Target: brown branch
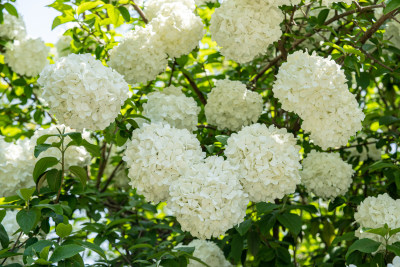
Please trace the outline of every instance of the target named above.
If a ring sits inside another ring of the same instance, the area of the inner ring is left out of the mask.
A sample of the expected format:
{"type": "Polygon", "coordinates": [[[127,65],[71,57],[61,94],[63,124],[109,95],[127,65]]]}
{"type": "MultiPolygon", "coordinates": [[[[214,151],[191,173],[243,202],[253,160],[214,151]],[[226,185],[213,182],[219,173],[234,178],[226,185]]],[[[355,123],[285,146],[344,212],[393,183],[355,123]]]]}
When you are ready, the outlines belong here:
{"type": "Polygon", "coordinates": [[[387,20],[391,18],[398,10],[396,9],[382,16],[377,22],[373,24],[371,28],[367,31],[365,33],[360,39],[358,42],[359,42],[362,44],[364,44],[375,32],[379,30],[380,26],[387,20]]]}
{"type": "Polygon", "coordinates": [[[361,48],[359,48],[362,53],[363,53],[369,58],[376,63],[383,67],[392,72],[394,71],[393,69],[387,66],[382,62],[377,59],[370,54],[368,52],[361,48]]]}
{"type": "Polygon", "coordinates": [[[144,13],[138,5],[133,1],[132,0],[132,4],[134,8],[138,13],[144,22],[147,24],[149,23],[149,21],[146,17],[144,13]]]}
{"type": "Polygon", "coordinates": [[[202,104],[205,105],[207,104],[207,102],[204,96],[193,80],[186,72],[187,71],[182,71],[182,73],[190,84],[196,94],[199,98],[202,104]]]}
{"type": "Polygon", "coordinates": [[[112,180],[115,176],[118,170],[123,163],[122,159],[114,169],[113,171],[107,180],[104,186],[100,191],[101,193],[105,192],[107,188],[111,182],[112,180]]]}

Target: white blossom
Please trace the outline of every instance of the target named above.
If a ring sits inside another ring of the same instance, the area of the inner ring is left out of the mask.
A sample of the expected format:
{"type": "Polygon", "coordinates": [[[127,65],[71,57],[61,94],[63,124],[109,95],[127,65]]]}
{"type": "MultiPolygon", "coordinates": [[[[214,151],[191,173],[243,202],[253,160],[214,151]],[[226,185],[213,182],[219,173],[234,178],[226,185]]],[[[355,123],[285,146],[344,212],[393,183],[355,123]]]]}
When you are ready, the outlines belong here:
{"type": "Polygon", "coordinates": [[[400,258],[399,256],[395,256],[397,257],[394,257],[392,263],[387,264],[387,267],[400,267],[400,258]]]}
{"type": "Polygon", "coordinates": [[[300,183],[300,177],[299,170],[301,166],[299,162],[300,158],[299,152],[300,147],[296,145],[296,140],[291,133],[287,133],[286,129],[277,129],[272,125],[268,128],[262,124],[255,124],[245,127],[236,134],[232,134],[227,143],[225,154],[232,165],[239,167],[240,176],[240,180],[244,188],[245,192],[249,194],[250,201],[259,202],[266,201],[264,202],[272,201],[277,198],[282,199],[284,195],[294,193],[296,188],[296,185],[300,183]]]}
{"type": "Polygon", "coordinates": [[[303,170],[300,172],[301,176],[301,180],[309,192],[313,192],[317,196],[326,199],[333,199],[338,196],[343,195],[347,192],[352,182],[352,176],[354,173],[352,166],[341,159],[339,153],[329,153],[319,152],[312,150],[303,161],[303,170]]]}
{"type": "Polygon", "coordinates": [[[196,130],[198,122],[198,115],[201,109],[197,105],[196,101],[191,97],[187,97],[181,92],[181,87],[169,86],[161,92],[153,92],[148,95],[148,102],[143,105],[143,116],[147,117],[153,122],[167,123],[176,128],[181,129],[187,129],[190,131],[196,130]]]}
{"type": "MultiPolygon", "coordinates": [[[[385,28],[384,38],[390,41],[393,45],[399,49],[400,49],[400,24],[399,22],[392,19],[387,24],[385,28]]],[[[399,20],[400,18],[400,16],[396,16],[397,20],[399,20]]]]}
{"type": "Polygon", "coordinates": [[[193,12],[195,9],[195,4],[194,0],[146,0],[145,3],[144,12],[146,16],[149,20],[151,20],[156,17],[165,5],[178,3],[186,7],[188,10],[193,12]]]}
{"type": "Polygon", "coordinates": [[[280,23],[284,20],[284,16],[277,5],[288,4],[290,1],[256,0],[229,0],[222,3],[220,7],[216,9],[212,16],[211,21],[210,30],[212,38],[221,48],[221,53],[227,59],[236,61],[240,63],[245,63],[266,52],[269,45],[279,40],[282,34],[280,23]]]}
{"type": "MultiPolygon", "coordinates": [[[[381,148],[376,148],[376,144],[378,140],[374,138],[366,138],[366,134],[362,134],[357,136],[363,138],[365,143],[371,143],[366,145],[362,145],[362,151],[360,152],[359,153],[356,147],[352,147],[346,150],[350,152],[349,158],[354,157],[358,157],[360,162],[361,161],[365,161],[369,158],[375,161],[377,161],[381,159],[381,148]]],[[[352,145],[356,145],[356,141],[355,143],[354,141],[352,145]]]]}
{"type": "Polygon", "coordinates": [[[262,96],[258,93],[247,90],[245,85],[238,81],[231,81],[227,79],[215,81],[216,86],[208,95],[208,99],[205,108],[205,113],[208,123],[214,125],[220,130],[227,129],[234,131],[240,130],[243,126],[247,126],[256,122],[262,113],[263,107],[263,103],[262,96]]]}
{"type": "Polygon", "coordinates": [[[167,124],[155,123],[157,124],[145,124],[139,129],[134,130],[131,141],[128,141],[123,159],[127,164],[129,171],[128,175],[131,179],[132,188],[136,188],[138,193],[144,195],[148,201],[158,202],[167,200],[169,193],[168,189],[170,183],[176,180],[193,164],[202,160],[205,155],[202,151],[199,142],[194,135],[185,129],[176,129],[167,124]]]}
{"type": "MultiPolygon", "coordinates": [[[[83,167],[90,164],[91,156],[86,150],[83,146],[69,146],[64,155],[65,169],[68,170],[70,166],[79,166],[83,167]]],[[[69,133],[76,132],[76,130],[70,128],[63,125],[53,125],[46,129],[41,128],[36,131],[30,140],[30,146],[33,151],[36,145],[37,145],[37,141],[41,136],[59,134],[58,130],[59,128],[60,132],[69,133]]],[[[59,149],[55,147],[50,147],[45,151],[41,152],[39,156],[36,161],[44,157],[54,157],[61,161],[61,153],[59,149]]],[[[44,143],[49,144],[60,142],[59,136],[50,136],[44,143]]],[[[90,143],[90,133],[87,131],[83,131],[82,138],[90,143]]],[[[64,139],[64,147],[72,140],[68,135],[64,139]]],[[[61,165],[58,165],[57,168],[61,168],[61,165]]]]}
{"type": "Polygon", "coordinates": [[[3,13],[3,22],[0,26],[0,38],[10,39],[11,40],[18,39],[16,40],[23,39],[26,35],[26,31],[25,24],[22,18],[11,15],[7,13],[3,13]]]}
{"type": "Polygon", "coordinates": [[[282,108],[288,111],[297,113],[303,120],[302,128],[307,132],[311,132],[311,139],[318,145],[325,149],[329,147],[341,146],[346,145],[349,138],[362,128],[361,122],[365,117],[362,111],[359,107],[354,95],[349,92],[344,72],[338,64],[329,58],[318,57],[314,52],[311,56],[307,52],[298,51],[288,56],[287,62],[283,63],[278,72],[275,83],[273,87],[274,96],[282,103],[282,108]]]}
{"type": "Polygon", "coordinates": [[[29,38],[15,41],[13,44],[6,48],[6,51],[4,55],[4,59],[5,63],[9,65],[13,71],[20,75],[31,76],[37,76],[41,72],[48,62],[47,57],[50,49],[45,44],[40,38],[34,39],[29,38]]]}
{"type": "Polygon", "coordinates": [[[29,145],[29,139],[21,139],[14,143],[8,143],[2,138],[0,138],[0,197],[5,197],[16,194],[16,191],[23,188],[27,188],[35,186],[32,175],[35,163],[33,153],[29,145]]]}
{"type": "Polygon", "coordinates": [[[119,113],[121,107],[128,96],[129,87],[120,74],[110,68],[105,67],[100,60],[96,60],[91,54],[71,54],[66,57],[61,58],[53,65],[47,66],[42,72],[37,82],[43,87],[42,97],[48,102],[50,108],[50,112],[56,115],[57,120],[64,124],[80,131],[84,128],[92,130],[103,130],[112,123],[119,113]]]}
{"type": "MultiPolygon", "coordinates": [[[[357,207],[357,211],[354,215],[355,221],[360,225],[359,229],[355,233],[355,235],[360,238],[369,238],[376,241],[381,242],[385,244],[385,241],[383,237],[379,235],[363,231],[363,228],[378,228],[383,227],[386,223],[390,229],[400,228],[400,199],[394,200],[387,193],[376,196],[378,197],[368,197],[357,207]]],[[[390,245],[396,242],[400,241],[400,233],[397,233],[388,239],[388,244],[390,245]]],[[[384,245],[383,245],[377,250],[385,250],[384,245]]]]}
{"type": "Polygon", "coordinates": [[[72,37],[70,36],[66,36],[64,35],[59,38],[55,45],[57,52],[58,56],[60,57],[64,57],[70,54],[71,52],[71,45],[72,37]]]}
{"type": "Polygon", "coordinates": [[[351,5],[353,0],[322,0],[322,5],[330,7],[328,6],[330,6],[334,3],[344,3],[348,5],[351,5]]]}
{"type": "MultiPolygon", "coordinates": [[[[174,248],[185,247],[194,247],[195,249],[193,253],[193,256],[201,260],[211,267],[230,267],[232,266],[226,259],[222,251],[214,242],[210,241],[196,239],[192,241],[187,245],[183,245],[179,244],[174,248]]],[[[205,265],[195,260],[191,259],[189,262],[188,267],[201,267],[205,265]]]]}
{"type": "Polygon", "coordinates": [[[205,159],[203,163],[194,164],[180,179],[172,180],[170,188],[170,199],[167,203],[170,209],[181,225],[182,230],[190,232],[192,236],[202,239],[208,239],[212,237],[217,237],[224,234],[227,230],[242,222],[246,213],[246,208],[249,201],[239,181],[237,167],[232,165],[222,157],[213,156],[205,159]]]}
{"type": "Polygon", "coordinates": [[[176,3],[164,4],[157,16],[150,23],[157,35],[157,37],[163,45],[164,50],[171,58],[176,57],[176,58],[188,54],[199,45],[199,43],[203,36],[204,32],[204,26],[201,18],[197,16],[189,9],[184,5],[177,1],[176,3]]]}
{"type": "Polygon", "coordinates": [[[122,75],[123,75],[126,81],[131,84],[138,83],[145,83],[155,79],[161,72],[165,71],[168,61],[163,42],[159,41],[158,34],[151,25],[147,25],[146,28],[136,27],[134,31],[129,32],[123,39],[119,45],[111,50],[110,55],[110,60],[108,64],[122,75]]]}

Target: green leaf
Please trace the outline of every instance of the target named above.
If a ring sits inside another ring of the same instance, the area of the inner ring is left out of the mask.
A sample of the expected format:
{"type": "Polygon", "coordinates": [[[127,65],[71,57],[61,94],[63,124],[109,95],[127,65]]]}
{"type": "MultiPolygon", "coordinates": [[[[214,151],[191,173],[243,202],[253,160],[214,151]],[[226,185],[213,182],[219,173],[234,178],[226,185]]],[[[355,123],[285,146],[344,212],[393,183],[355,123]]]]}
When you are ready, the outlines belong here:
{"type": "Polygon", "coordinates": [[[72,132],[64,134],[64,136],[69,136],[74,142],[75,140],[76,145],[80,146],[80,145],[82,142],[82,134],[79,132],[72,132]]]}
{"type": "Polygon", "coordinates": [[[36,188],[31,188],[27,189],[21,189],[17,191],[18,196],[22,197],[20,198],[26,201],[29,201],[34,192],[35,192],[36,188]]]}
{"type": "Polygon", "coordinates": [[[49,261],[54,262],[58,262],[65,259],[70,258],[83,251],[84,251],[84,247],[83,249],[81,246],[73,244],[67,244],[69,245],[65,245],[57,247],[54,251],[52,255],[49,260],[49,261]]]}
{"type": "Polygon", "coordinates": [[[329,203],[328,207],[328,211],[330,211],[330,212],[334,210],[338,207],[344,204],[345,204],[345,200],[344,199],[340,197],[336,197],[332,202],[332,199],[329,203]]]}
{"type": "Polygon", "coordinates": [[[285,227],[289,229],[294,235],[298,235],[300,233],[302,225],[302,221],[300,216],[296,214],[290,213],[285,213],[281,214],[278,214],[277,217],[278,221],[285,227]]]}
{"type": "Polygon", "coordinates": [[[388,245],[386,246],[387,250],[395,254],[396,256],[400,256],[400,246],[398,246],[394,244],[392,245],[388,245]]]}
{"type": "Polygon", "coordinates": [[[75,19],[73,15],[67,14],[69,15],[57,16],[53,21],[52,26],[52,30],[58,26],[63,24],[69,22],[75,21],[75,19]]]}
{"type": "Polygon", "coordinates": [[[261,242],[259,234],[255,231],[250,231],[247,237],[247,241],[248,247],[250,251],[253,256],[257,255],[258,252],[260,248],[261,242]]]}
{"type": "Polygon", "coordinates": [[[386,5],[386,7],[383,11],[384,14],[386,14],[400,7],[400,0],[389,0],[386,5]]]}
{"type": "Polygon", "coordinates": [[[396,229],[391,229],[389,232],[389,236],[392,236],[400,232],[400,228],[394,228],[396,229]]]}
{"type": "Polygon", "coordinates": [[[389,229],[384,227],[379,227],[381,228],[377,228],[366,230],[365,232],[376,234],[381,236],[384,237],[389,234],[389,229]]]}
{"type": "Polygon", "coordinates": [[[82,167],[78,166],[71,166],[69,169],[69,171],[75,175],[79,180],[85,189],[87,182],[88,178],[87,176],[87,172],[82,167]]]}
{"type": "Polygon", "coordinates": [[[6,210],[0,210],[0,224],[4,218],[6,214],[6,210]]]}
{"type": "Polygon", "coordinates": [[[382,243],[366,238],[362,239],[360,239],[355,241],[349,248],[346,254],[346,260],[350,254],[355,251],[359,251],[365,253],[370,253],[374,252],[378,249],[381,244],[382,243]]]}
{"type": "Polygon", "coordinates": [[[235,228],[241,236],[244,236],[247,232],[251,226],[252,222],[252,220],[250,219],[248,219],[244,221],[235,227],[235,228]]]}
{"type": "Polygon", "coordinates": [[[47,261],[50,248],[52,247],[50,246],[46,246],[48,247],[44,247],[40,252],[40,258],[47,261]]]}
{"type": "Polygon", "coordinates": [[[318,25],[323,25],[327,18],[329,14],[329,9],[323,9],[318,15],[317,19],[318,25]]]}
{"type": "Polygon", "coordinates": [[[277,208],[278,206],[276,204],[270,203],[260,202],[256,204],[256,207],[257,213],[268,213],[277,208]]]}
{"type": "Polygon", "coordinates": [[[95,1],[93,2],[84,2],[81,4],[79,6],[76,13],[77,13],[77,15],[81,14],[87,10],[93,9],[94,8],[100,5],[102,5],[105,3],[101,1],[95,1]]]}
{"type": "Polygon", "coordinates": [[[61,170],[54,169],[50,169],[45,175],[47,177],[45,177],[48,183],[49,187],[52,191],[58,191],[61,185],[62,174],[61,170]]]}
{"type": "Polygon", "coordinates": [[[24,233],[27,234],[33,229],[38,219],[38,215],[35,211],[31,209],[32,210],[22,210],[17,213],[16,218],[18,224],[24,233]]]}
{"type": "Polygon", "coordinates": [[[131,18],[130,15],[129,11],[124,7],[123,6],[119,6],[118,9],[120,12],[122,16],[126,22],[129,22],[131,18]]]}
{"type": "Polygon", "coordinates": [[[400,122],[400,119],[393,116],[384,116],[379,119],[379,124],[382,125],[390,125],[395,123],[400,122]]]}
{"type": "Polygon", "coordinates": [[[60,238],[64,238],[70,235],[72,231],[72,225],[68,224],[60,223],[56,226],[56,233],[60,238]]]}
{"type": "Polygon", "coordinates": [[[56,214],[63,215],[63,210],[60,204],[38,204],[33,207],[41,209],[46,208],[53,210],[56,214]]]}
{"type": "Polygon", "coordinates": [[[36,158],[43,152],[47,150],[51,147],[53,146],[50,144],[39,144],[41,145],[36,145],[34,151],[34,155],[36,158]]]}
{"type": "Polygon", "coordinates": [[[225,146],[226,144],[227,146],[227,141],[229,138],[229,136],[223,135],[219,135],[215,136],[216,140],[221,143],[221,144],[225,146]]]}
{"type": "Polygon", "coordinates": [[[58,136],[60,135],[58,134],[47,134],[49,135],[44,135],[40,136],[37,140],[36,145],[40,145],[46,142],[49,137],[58,136]]]}
{"type": "Polygon", "coordinates": [[[4,249],[8,247],[10,241],[9,240],[8,234],[3,225],[1,223],[0,225],[0,242],[3,248],[4,249]]]}
{"type": "Polygon", "coordinates": [[[33,178],[35,182],[36,183],[39,177],[49,168],[57,164],[59,161],[57,158],[53,157],[45,157],[41,159],[35,164],[35,165],[33,173],[33,178]]]}
{"type": "Polygon", "coordinates": [[[350,241],[355,239],[355,237],[354,232],[349,232],[342,235],[343,236],[338,236],[332,241],[331,245],[335,245],[340,242],[345,241],[350,241]]]}
{"type": "Polygon", "coordinates": [[[234,235],[231,244],[231,250],[230,257],[233,258],[235,263],[238,263],[240,260],[243,248],[243,238],[239,235],[234,235]]]}
{"type": "Polygon", "coordinates": [[[385,168],[393,168],[398,169],[398,168],[395,164],[387,162],[386,162],[379,161],[374,163],[368,167],[370,173],[371,173],[378,170],[385,168]]]}
{"type": "MultiPolygon", "coordinates": [[[[107,258],[105,253],[103,249],[99,246],[93,243],[83,241],[79,240],[77,240],[74,242],[82,246],[95,252],[104,259],[107,260],[107,258]]],[[[153,247],[151,246],[150,246],[151,248],[153,247]]],[[[144,244],[147,245],[149,244],[144,244]]]]}
{"type": "Polygon", "coordinates": [[[39,241],[29,246],[25,249],[24,254],[26,256],[33,256],[36,252],[40,252],[41,251],[46,247],[52,246],[53,244],[54,243],[48,240],[39,240],[39,241]]]}
{"type": "Polygon", "coordinates": [[[18,17],[18,13],[16,9],[13,5],[9,3],[5,3],[4,6],[8,13],[14,16],[18,17]]]}
{"type": "Polygon", "coordinates": [[[87,151],[93,156],[96,157],[100,157],[100,148],[96,145],[90,143],[84,139],[83,138],[81,145],[82,146],[84,146],[87,151]]]}

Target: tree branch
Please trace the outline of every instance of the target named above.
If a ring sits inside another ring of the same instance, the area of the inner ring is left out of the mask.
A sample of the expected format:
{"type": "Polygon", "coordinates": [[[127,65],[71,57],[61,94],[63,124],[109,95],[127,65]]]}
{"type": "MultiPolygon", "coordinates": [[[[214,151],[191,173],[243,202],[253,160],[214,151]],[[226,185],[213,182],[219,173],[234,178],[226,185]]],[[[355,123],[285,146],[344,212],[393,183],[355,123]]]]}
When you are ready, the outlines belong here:
{"type": "Polygon", "coordinates": [[[134,8],[138,13],[142,19],[147,25],[149,22],[144,13],[138,5],[133,1],[132,0],[132,4],[134,8]]]}
{"type": "Polygon", "coordinates": [[[207,102],[204,96],[193,80],[186,72],[187,71],[182,71],[182,73],[190,84],[196,94],[199,98],[202,104],[205,105],[207,104],[207,102]]]}

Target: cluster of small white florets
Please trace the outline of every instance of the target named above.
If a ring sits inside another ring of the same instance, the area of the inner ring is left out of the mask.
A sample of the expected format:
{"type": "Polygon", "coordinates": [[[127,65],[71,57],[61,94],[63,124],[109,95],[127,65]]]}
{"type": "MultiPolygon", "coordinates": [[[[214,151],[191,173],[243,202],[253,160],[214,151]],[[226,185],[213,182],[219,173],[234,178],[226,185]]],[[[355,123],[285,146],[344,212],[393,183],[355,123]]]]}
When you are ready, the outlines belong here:
{"type": "Polygon", "coordinates": [[[399,256],[395,256],[397,257],[394,257],[392,262],[391,264],[387,264],[387,267],[400,267],[400,258],[399,256]]]}
{"type": "Polygon", "coordinates": [[[0,26],[0,38],[11,39],[9,40],[19,39],[23,39],[26,35],[26,31],[25,24],[22,18],[11,15],[7,13],[3,13],[3,22],[0,26]]]}
{"type": "Polygon", "coordinates": [[[216,86],[208,95],[208,99],[205,108],[205,113],[208,123],[217,126],[219,130],[228,129],[234,131],[240,130],[243,126],[247,126],[257,121],[263,110],[263,103],[262,96],[258,93],[247,90],[245,85],[238,81],[231,81],[226,79],[216,81],[216,86]]]}
{"type": "Polygon", "coordinates": [[[144,28],[137,26],[134,31],[129,32],[123,39],[119,45],[111,51],[110,56],[109,66],[113,68],[121,74],[122,74],[127,82],[131,84],[136,83],[145,83],[156,78],[157,75],[165,70],[168,62],[166,54],[163,47],[164,45],[159,39],[156,33],[151,25],[148,25],[144,28]]]}
{"type": "Polygon", "coordinates": [[[311,132],[311,139],[318,145],[325,149],[329,147],[341,146],[346,145],[349,138],[362,128],[361,122],[365,117],[362,111],[359,107],[354,95],[349,92],[344,72],[337,63],[329,58],[318,57],[314,52],[311,56],[307,52],[297,51],[287,57],[287,62],[282,64],[276,77],[276,81],[273,87],[274,96],[278,98],[285,110],[297,113],[303,120],[302,128],[307,132],[311,132]]]}
{"type": "Polygon", "coordinates": [[[153,122],[167,123],[176,128],[181,129],[187,129],[190,131],[195,131],[198,123],[198,115],[201,109],[197,105],[196,101],[191,97],[186,97],[181,90],[181,87],[169,86],[161,92],[155,92],[148,95],[148,102],[143,105],[143,110],[142,114],[153,122]]]}
{"type": "MultiPolygon", "coordinates": [[[[385,245],[385,241],[382,236],[375,234],[366,232],[361,229],[366,228],[378,228],[383,227],[386,223],[390,229],[400,228],[400,199],[394,200],[387,193],[376,196],[378,197],[368,197],[358,206],[357,211],[354,215],[356,222],[359,223],[360,227],[355,233],[356,236],[360,238],[369,238],[376,241],[381,242],[385,245]]],[[[390,237],[388,243],[389,245],[395,242],[400,241],[400,232],[390,237]]],[[[384,245],[382,245],[379,250],[384,249],[384,245]]]]}
{"type": "Polygon", "coordinates": [[[332,199],[346,193],[352,182],[352,176],[354,172],[351,165],[343,161],[338,153],[328,153],[313,151],[311,151],[303,161],[303,170],[300,172],[302,184],[304,184],[308,191],[313,193],[317,196],[326,199],[332,199]]]}
{"type": "MultiPolygon", "coordinates": [[[[180,244],[176,246],[176,248],[183,247],[194,247],[195,249],[193,253],[193,256],[201,260],[211,267],[228,267],[232,266],[226,259],[222,250],[213,242],[204,240],[196,239],[192,241],[187,245],[182,245],[180,244]]],[[[188,267],[201,267],[205,265],[195,260],[191,259],[189,262],[188,267]]]]}
{"type": "MultiPolygon", "coordinates": [[[[381,158],[381,148],[377,148],[376,146],[377,140],[373,138],[366,138],[366,134],[362,134],[357,136],[365,139],[364,143],[369,143],[371,144],[363,145],[362,148],[362,152],[359,152],[356,147],[352,147],[346,150],[350,152],[349,158],[354,157],[358,157],[360,161],[365,161],[369,158],[375,161],[380,160],[381,158]]],[[[355,141],[352,145],[353,145],[357,144],[356,143],[355,141]]]]}
{"type": "Polygon", "coordinates": [[[16,40],[12,45],[8,46],[4,55],[4,59],[5,63],[9,65],[13,71],[21,75],[32,76],[37,76],[43,69],[47,63],[47,57],[50,49],[45,44],[40,38],[34,39],[29,38],[25,39],[16,40]]]}
{"type": "MultiPolygon", "coordinates": [[[[69,146],[64,155],[65,163],[65,168],[67,171],[70,166],[79,166],[83,167],[89,164],[91,159],[90,155],[83,146],[69,146]]],[[[30,140],[30,144],[32,152],[37,144],[38,138],[45,135],[50,135],[59,134],[58,130],[59,128],[60,132],[69,133],[76,132],[76,130],[70,128],[63,125],[53,125],[46,129],[42,129],[37,130],[30,140]]],[[[61,160],[61,153],[58,148],[54,147],[52,147],[43,152],[42,152],[36,160],[38,160],[44,157],[54,157],[61,160]]],[[[59,142],[60,140],[58,136],[52,136],[47,139],[45,143],[48,144],[59,142]]],[[[82,138],[89,142],[90,140],[90,133],[87,131],[83,131],[82,138]]],[[[68,135],[64,139],[65,146],[72,140],[68,135]]],[[[61,168],[61,166],[54,166],[57,168],[61,168]]]]}
{"type": "Polygon", "coordinates": [[[181,5],[182,5],[192,12],[195,10],[195,4],[194,0],[146,0],[145,3],[144,11],[147,18],[147,19],[152,20],[152,19],[157,17],[158,13],[163,9],[164,5],[179,3],[181,5]]]}
{"type": "Polygon", "coordinates": [[[284,15],[278,6],[290,4],[290,1],[284,1],[278,0],[274,1],[268,0],[229,0],[222,3],[220,7],[216,9],[211,19],[210,31],[212,38],[221,48],[221,52],[227,59],[236,61],[240,63],[245,63],[251,61],[257,56],[266,52],[269,45],[276,41],[278,41],[282,34],[280,24],[284,19],[284,15]]]}
{"type": "Polygon", "coordinates": [[[385,29],[385,33],[384,35],[385,39],[389,39],[392,44],[399,49],[400,49],[400,23],[398,22],[400,19],[400,15],[399,15],[395,17],[398,21],[393,20],[393,19],[388,22],[385,29]]]}
{"type": "Polygon", "coordinates": [[[65,36],[61,36],[57,42],[56,41],[55,47],[57,51],[57,56],[60,57],[64,57],[70,54],[71,54],[71,44],[72,38],[71,36],[67,36],[63,35],[65,36]]]}
{"type": "Polygon", "coordinates": [[[103,130],[116,118],[124,102],[128,97],[129,87],[120,74],[110,68],[105,67],[101,62],[89,54],[71,54],[66,57],[61,58],[53,65],[49,65],[43,70],[37,82],[43,87],[42,97],[48,102],[51,111],[61,123],[67,125],[80,131],[84,128],[92,130],[103,130]]]}
{"type": "Polygon", "coordinates": [[[227,230],[242,222],[246,212],[246,208],[249,201],[247,195],[243,190],[239,180],[237,167],[231,164],[222,157],[213,156],[206,158],[204,162],[196,164],[190,169],[178,180],[173,180],[170,189],[170,197],[168,205],[173,214],[181,225],[182,230],[189,231],[191,235],[201,239],[208,239],[212,237],[217,237],[224,234],[227,230]]]}
{"type": "Polygon", "coordinates": [[[281,198],[285,195],[295,192],[296,185],[300,183],[300,177],[299,170],[301,166],[299,162],[300,158],[299,152],[300,147],[296,145],[296,140],[292,134],[287,132],[284,128],[278,129],[271,125],[268,129],[264,124],[253,124],[253,125],[245,127],[238,133],[233,135],[228,139],[225,154],[232,165],[239,166],[240,180],[244,188],[245,192],[249,194],[250,201],[258,202],[267,201],[272,201],[277,198],[281,198]]]}
{"type": "Polygon", "coordinates": [[[201,161],[205,156],[201,149],[200,144],[195,135],[191,134],[187,129],[176,129],[167,124],[155,123],[157,124],[145,124],[139,129],[134,130],[130,141],[128,141],[126,150],[123,159],[127,164],[129,171],[128,175],[131,179],[132,188],[136,188],[138,193],[144,195],[148,201],[158,202],[167,200],[169,195],[169,184],[179,178],[193,163],[201,161]]]}
{"type": "Polygon", "coordinates": [[[0,197],[5,197],[16,194],[16,191],[22,188],[27,188],[35,186],[32,176],[35,162],[34,161],[33,150],[30,149],[29,143],[29,139],[18,140],[16,143],[9,143],[0,137],[0,197]]]}

